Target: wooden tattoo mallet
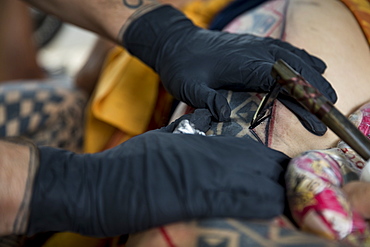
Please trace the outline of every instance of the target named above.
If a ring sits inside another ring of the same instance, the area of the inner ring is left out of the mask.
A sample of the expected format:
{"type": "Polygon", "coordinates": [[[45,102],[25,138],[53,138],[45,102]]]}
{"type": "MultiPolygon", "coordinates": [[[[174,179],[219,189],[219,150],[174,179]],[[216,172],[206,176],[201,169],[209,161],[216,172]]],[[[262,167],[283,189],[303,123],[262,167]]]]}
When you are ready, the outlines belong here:
{"type": "Polygon", "coordinates": [[[299,102],[304,108],[313,114],[319,119],[339,137],[346,143],[366,161],[370,160],[370,140],[351,122],[321,93],[286,63],[281,59],[274,64],[272,71],[272,75],[277,79],[277,83],[285,89],[289,95],[299,102]]]}

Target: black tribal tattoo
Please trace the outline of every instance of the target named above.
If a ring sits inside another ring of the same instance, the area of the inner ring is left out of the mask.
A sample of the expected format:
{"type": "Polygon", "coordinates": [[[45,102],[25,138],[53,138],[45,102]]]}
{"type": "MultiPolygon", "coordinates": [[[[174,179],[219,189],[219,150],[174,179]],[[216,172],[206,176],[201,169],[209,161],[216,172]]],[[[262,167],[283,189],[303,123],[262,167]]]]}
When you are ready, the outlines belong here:
{"type": "Polygon", "coordinates": [[[252,94],[243,92],[237,92],[221,90],[219,92],[226,97],[228,101],[231,108],[231,122],[222,123],[214,122],[211,127],[209,134],[216,135],[227,135],[239,137],[245,137],[249,136],[248,126],[253,116],[253,112],[257,109],[258,103],[256,103],[252,94]]]}

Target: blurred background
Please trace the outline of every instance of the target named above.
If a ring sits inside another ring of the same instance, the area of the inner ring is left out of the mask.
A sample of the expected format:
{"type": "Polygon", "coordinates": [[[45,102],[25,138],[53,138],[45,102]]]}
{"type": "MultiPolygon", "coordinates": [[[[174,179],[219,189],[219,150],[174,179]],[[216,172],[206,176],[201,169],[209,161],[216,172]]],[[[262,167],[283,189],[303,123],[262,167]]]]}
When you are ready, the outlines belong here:
{"type": "Polygon", "coordinates": [[[40,11],[31,8],[30,10],[35,24],[34,37],[37,44],[40,48],[37,57],[40,64],[44,69],[56,76],[63,74],[69,76],[74,76],[84,63],[86,60],[97,38],[95,34],[70,24],[65,23],[58,19],[49,15],[46,15],[40,11]]]}

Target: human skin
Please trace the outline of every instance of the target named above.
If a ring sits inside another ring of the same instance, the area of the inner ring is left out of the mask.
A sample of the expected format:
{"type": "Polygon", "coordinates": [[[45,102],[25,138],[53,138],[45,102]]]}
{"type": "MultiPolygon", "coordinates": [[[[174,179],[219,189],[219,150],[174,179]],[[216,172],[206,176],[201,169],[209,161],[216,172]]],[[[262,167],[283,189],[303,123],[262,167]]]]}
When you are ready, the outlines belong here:
{"type": "MultiPolygon", "coordinates": [[[[32,36],[33,29],[31,15],[28,4],[22,1],[4,0],[0,2],[0,69],[0,82],[6,82],[25,79],[45,79],[46,75],[36,60],[37,48],[32,36]]],[[[100,38],[97,43],[87,62],[76,77],[76,85],[90,95],[94,87],[107,52],[114,44],[102,38],[100,38]]],[[[164,0],[159,2],[165,4],[170,4],[177,8],[184,6],[190,0],[176,0],[174,1],[164,0]]],[[[39,4],[41,8],[48,10],[50,8],[59,8],[49,3],[45,6],[47,1],[27,1],[30,3],[39,4]]],[[[122,8],[122,15],[123,21],[136,8],[122,8]]],[[[78,26],[80,15],[75,22],[78,26]]],[[[110,38],[115,40],[118,34],[110,38]]],[[[76,1],[73,6],[82,2],[76,1]]],[[[154,3],[154,1],[146,1],[149,3],[154,3]]],[[[141,6],[136,4],[138,9],[141,6]]],[[[130,1],[126,1],[128,6],[130,1]]],[[[122,1],[119,1],[123,7],[122,1]]],[[[147,4],[144,1],[142,5],[147,4]]]]}
{"type": "MultiPolygon", "coordinates": [[[[0,229],[0,235],[19,234],[25,233],[28,220],[30,199],[32,188],[32,184],[37,166],[36,158],[37,154],[36,148],[26,141],[9,139],[0,141],[0,216],[1,220],[0,229]],[[17,162],[14,162],[14,157],[18,157],[17,162]]],[[[24,1],[32,4],[49,13],[61,13],[65,15],[63,19],[80,26],[100,34],[104,37],[117,42],[118,33],[130,15],[136,11],[140,6],[133,8],[129,7],[129,1],[113,1],[96,1],[93,3],[90,1],[40,1],[36,0],[34,1],[24,1]],[[87,9],[87,6],[96,10],[87,9]],[[96,15],[102,16],[96,19],[96,15]],[[88,13],[94,13],[92,16],[88,13]]],[[[0,2],[2,7],[0,11],[5,11],[5,13],[14,13],[11,9],[27,12],[23,2],[10,0],[0,2]]],[[[32,28],[22,25],[16,25],[12,28],[18,28],[16,35],[25,35],[26,39],[24,39],[29,47],[29,52],[36,52],[31,42],[28,42],[32,28]]],[[[150,5],[154,1],[144,1],[142,5],[150,5]]],[[[1,15],[7,20],[18,15],[11,16],[1,15]]],[[[37,64],[33,63],[35,71],[38,69],[37,64]]],[[[8,42],[7,39],[2,39],[2,42],[8,42]]],[[[2,77],[9,79],[8,74],[2,77]]]]}
{"type": "Polygon", "coordinates": [[[342,189],[345,193],[355,210],[359,213],[366,219],[370,219],[370,183],[368,182],[358,181],[354,181],[344,185],[342,189]]]}
{"type": "MultiPolygon", "coordinates": [[[[368,80],[370,73],[367,67],[370,62],[369,46],[357,22],[353,16],[343,3],[334,0],[326,1],[299,0],[297,1],[290,1],[287,18],[286,35],[286,40],[296,46],[305,49],[309,52],[321,58],[328,66],[323,76],[332,84],[338,95],[338,100],[335,105],[343,114],[347,116],[365,103],[370,100],[369,93],[370,86],[368,80]]],[[[293,157],[306,150],[331,148],[336,145],[338,138],[333,132],[329,131],[322,137],[314,136],[303,129],[296,118],[284,107],[277,102],[275,121],[274,136],[272,139],[271,147],[282,151],[288,155],[293,157]],[[289,128],[284,128],[280,126],[289,126],[289,128]]]]}
{"type": "Polygon", "coordinates": [[[55,0],[51,1],[37,0],[23,0],[48,13],[56,15],[65,21],[96,33],[101,36],[114,42],[121,45],[121,34],[123,31],[124,24],[130,24],[129,16],[136,18],[141,15],[154,8],[159,4],[171,4],[175,7],[180,7],[190,1],[188,0],[177,0],[173,1],[165,0],[158,1],[152,0],[100,0],[81,0],[77,1],[71,0],[55,0]]]}
{"type": "MultiPolygon", "coordinates": [[[[287,110],[285,117],[286,119],[291,120],[292,120],[294,124],[294,116],[288,111],[287,110]],[[289,115],[290,114],[292,115],[289,115]]],[[[304,148],[305,146],[306,145],[311,143],[312,142],[310,138],[310,141],[306,142],[302,142],[303,145],[298,145],[301,147],[299,148],[304,148]]],[[[295,135],[298,135],[305,134],[307,133],[300,131],[298,128],[298,132],[295,133],[295,135]]],[[[284,116],[285,113],[284,112],[280,112],[283,113],[278,115],[280,116],[284,116]]],[[[283,123],[284,122],[279,122],[277,118],[276,122],[279,124],[283,123]]],[[[313,1],[312,2],[317,5],[319,3],[316,1],[317,2],[313,1]]],[[[295,143],[292,143],[290,148],[292,148],[292,145],[293,147],[295,143]]],[[[295,125],[300,126],[300,124],[299,122],[295,125]]],[[[334,4],[334,1],[331,2],[327,1],[330,3],[334,4]]],[[[282,133],[281,138],[285,137],[282,133]]],[[[315,55],[319,55],[318,53],[314,53],[315,55]]],[[[347,83],[347,81],[342,82],[345,83],[347,83]]],[[[332,82],[334,86],[335,88],[335,84],[332,82]]],[[[332,66],[333,64],[332,65],[328,64],[328,65],[332,66]]],[[[343,97],[343,93],[342,91],[342,96],[343,97]]],[[[287,28],[287,32],[288,34],[288,30],[287,28]]],[[[345,97],[347,94],[344,95],[345,97]]],[[[300,16],[301,15],[297,16],[300,17],[300,16]]],[[[120,32],[117,30],[116,30],[116,31],[120,32]]],[[[351,32],[351,30],[348,31],[351,32]]],[[[353,52],[352,49],[351,52],[353,52]]],[[[357,97],[357,95],[354,96],[357,97]]],[[[306,138],[305,141],[307,141],[306,138]]],[[[173,233],[176,234],[176,233],[177,232],[173,233]]],[[[365,53],[361,54],[362,55],[365,53]]],[[[328,79],[330,80],[329,77],[328,79]]],[[[21,194],[23,193],[18,193],[21,194]]],[[[292,11],[291,9],[290,11],[292,11]]],[[[307,23],[309,23],[308,21],[307,23]]],[[[353,23],[355,23],[354,21],[353,23]]],[[[109,31],[108,33],[110,33],[109,31]]],[[[308,48],[307,50],[309,50],[308,48]]],[[[343,53],[342,55],[344,55],[343,53]]],[[[359,88],[358,90],[360,90],[359,88]]],[[[314,144],[313,142],[312,144],[314,144]]],[[[365,54],[366,56],[366,53],[365,54]]],[[[288,123],[289,125],[289,122],[288,123]]],[[[14,217],[13,218],[14,220],[14,217]]]]}
{"type": "MultiPolygon", "coordinates": [[[[370,61],[369,46],[356,20],[347,8],[339,1],[294,0],[288,2],[285,31],[282,38],[295,46],[306,50],[310,53],[323,59],[328,66],[323,76],[332,84],[338,95],[338,100],[335,106],[347,117],[359,107],[370,100],[368,93],[370,88],[368,81],[370,71],[366,68],[370,61]],[[336,20],[335,22],[328,20],[336,20]]],[[[275,101],[272,117],[266,123],[256,128],[256,131],[269,147],[283,152],[289,156],[294,157],[307,150],[332,148],[340,139],[330,130],[323,136],[316,136],[309,132],[302,126],[297,117],[278,101],[275,101]]],[[[241,101],[230,101],[235,105],[232,111],[232,117],[242,130],[237,136],[251,135],[248,129],[250,122],[262,95],[250,94],[244,94],[245,100],[241,101]],[[246,104],[247,99],[251,107],[241,113],[245,114],[240,118],[240,109],[242,104],[246,104]]],[[[217,123],[217,127],[212,130],[215,134],[224,134],[222,128],[229,123],[217,123]]],[[[279,34],[273,24],[271,30],[266,30],[266,33],[272,32],[273,36],[279,34]]],[[[244,29],[236,30],[231,23],[228,30],[242,33],[244,29]]],[[[240,92],[228,92],[230,100],[240,92]]],[[[256,31],[256,35],[265,35],[256,31]]],[[[266,19],[270,13],[266,11],[266,19]]],[[[272,11],[269,16],[274,16],[272,11]]],[[[248,32],[254,31],[248,28],[248,32]]]]}
{"type": "MultiPolygon", "coordinates": [[[[37,149],[31,142],[21,139],[8,138],[0,141],[0,236],[11,234],[24,234],[26,230],[29,213],[29,206],[33,182],[38,165],[38,154],[37,149]]],[[[63,19],[97,33],[108,39],[118,42],[118,34],[129,17],[129,16],[138,11],[136,17],[143,13],[148,9],[144,8],[144,12],[140,11],[141,7],[151,6],[149,9],[154,8],[153,3],[172,3],[175,7],[179,7],[187,3],[189,0],[161,1],[141,1],[137,4],[131,1],[76,1],[26,1],[49,13],[62,13],[63,19]],[[96,11],[91,11],[85,8],[85,4],[96,11]],[[97,17],[101,14],[103,18],[97,17]]],[[[15,10],[20,11],[24,14],[27,10],[22,2],[18,1],[9,0],[0,2],[1,11],[11,8],[15,10]]],[[[24,39],[28,41],[32,28],[24,26],[18,31],[20,35],[25,35],[24,39]]],[[[33,47],[31,42],[27,42],[30,48],[33,47]]],[[[35,70],[39,69],[35,63],[35,70]]],[[[25,24],[31,24],[26,21],[25,24]]],[[[36,55],[28,53],[28,55],[36,55]]]]}
{"type": "Polygon", "coordinates": [[[0,140],[0,216],[1,220],[0,229],[0,235],[21,234],[26,231],[29,214],[29,207],[33,185],[34,176],[38,167],[38,154],[36,146],[29,141],[19,138],[6,138],[0,140]],[[16,161],[13,157],[17,157],[16,161]]]}
{"type": "MultiPolygon", "coordinates": [[[[314,0],[295,0],[289,2],[286,20],[285,32],[282,36],[285,40],[323,59],[328,67],[324,74],[325,78],[332,84],[338,95],[338,102],[334,105],[347,116],[360,106],[370,100],[368,92],[370,88],[368,81],[370,71],[366,68],[370,62],[369,46],[358,24],[350,12],[340,1],[330,0],[326,1],[314,0]]],[[[233,220],[227,219],[216,221],[208,220],[174,224],[166,226],[161,229],[156,229],[130,236],[127,247],[145,246],[149,243],[153,246],[170,246],[169,242],[176,246],[200,246],[200,242],[207,238],[214,241],[218,239],[228,240],[227,244],[221,246],[243,246],[246,240],[255,241],[257,246],[272,246],[277,243],[256,231],[245,221],[235,221],[241,224],[233,229],[233,220]]],[[[318,137],[308,132],[300,123],[293,113],[283,106],[280,102],[276,101],[273,114],[268,124],[270,125],[266,133],[263,124],[257,128],[258,133],[269,135],[267,145],[283,152],[293,157],[306,150],[331,148],[336,145],[338,138],[330,129],[324,136],[318,137]]],[[[226,92],[232,106],[232,120],[240,130],[236,135],[240,137],[251,136],[248,128],[256,106],[259,102],[260,95],[244,93],[244,100],[232,102],[238,93],[232,92],[226,92]]],[[[367,184],[356,192],[356,189],[364,184],[350,184],[343,189],[351,196],[348,197],[356,209],[360,211],[366,217],[367,202],[364,203],[365,198],[360,196],[363,190],[369,191],[370,186],[367,184]]],[[[236,134],[232,131],[227,131],[231,124],[225,123],[215,123],[211,129],[211,134],[236,134]]],[[[305,244],[317,240],[313,237],[307,237],[295,235],[295,244],[305,244]]],[[[280,244],[292,244],[288,238],[276,234],[275,239],[280,244]]],[[[277,37],[281,34],[273,24],[271,29],[257,35],[263,35],[270,32],[277,37]]],[[[326,242],[318,246],[338,246],[338,243],[326,242]]],[[[241,32],[244,30],[232,30],[232,24],[228,28],[233,31],[241,32]]],[[[265,18],[269,15],[267,10],[265,18]]],[[[264,11],[260,10],[259,16],[264,11]]]]}

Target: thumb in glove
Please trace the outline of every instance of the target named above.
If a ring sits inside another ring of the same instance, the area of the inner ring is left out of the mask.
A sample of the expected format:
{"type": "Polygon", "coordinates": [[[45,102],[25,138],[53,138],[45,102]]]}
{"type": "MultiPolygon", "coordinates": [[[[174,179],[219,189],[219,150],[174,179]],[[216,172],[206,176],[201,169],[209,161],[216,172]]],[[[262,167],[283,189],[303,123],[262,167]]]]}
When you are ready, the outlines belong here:
{"type": "Polygon", "coordinates": [[[179,127],[179,125],[185,121],[187,121],[191,124],[192,128],[199,131],[204,132],[208,131],[211,125],[212,117],[212,115],[208,109],[197,109],[192,113],[191,113],[184,115],[177,119],[167,126],[160,129],[161,130],[159,131],[172,133],[173,132],[179,127]]]}

